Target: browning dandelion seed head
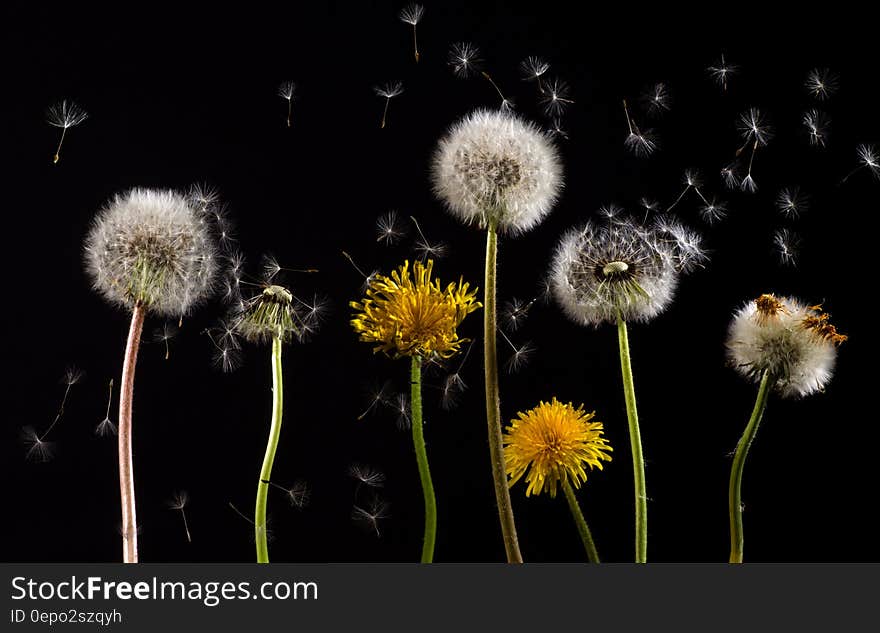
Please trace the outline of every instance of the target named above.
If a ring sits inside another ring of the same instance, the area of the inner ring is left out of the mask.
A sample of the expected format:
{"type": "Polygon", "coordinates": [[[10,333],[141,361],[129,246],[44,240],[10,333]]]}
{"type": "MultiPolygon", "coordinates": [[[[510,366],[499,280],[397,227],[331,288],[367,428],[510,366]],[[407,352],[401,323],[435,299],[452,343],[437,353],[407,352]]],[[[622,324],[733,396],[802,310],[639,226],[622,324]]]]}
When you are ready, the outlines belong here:
{"type": "Polygon", "coordinates": [[[172,190],[135,189],[115,197],[98,214],[85,241],[85,263],[94,288],[110,302],[130,310],[140,304],[153,314],[169,317],[181,317],[212,294],[217,268],[216,239],[210,218],[185,196],[172,190]]]}
{"type": "Polygon", "coordinates": [[[769,373],[776,390],[784,397],[802,397],[821,390],[831,379],[836,359],[837,346],[847,339],[830,322],[830,316],[822,311],[821,306],[808,306],[795,298],[765,294],[748,302],[736,312],[729,328],[727,344],[728,357],[733,367],[752,382],[759,382],[765,372],[769,373]]]}
{"type": "Polygon", "coordinates": [[[483,228],[493,224],[502,232],[514,234],[532,229],[550,212],[562,189],[562,167],[555,147],[547,134],[535,126],[512,114],[500,111],[477,110],[456,123],[440,141],[433,160],[432,175],[434,194],[444,202],[449,212],[466,224],[475,224],[483,228]]]}

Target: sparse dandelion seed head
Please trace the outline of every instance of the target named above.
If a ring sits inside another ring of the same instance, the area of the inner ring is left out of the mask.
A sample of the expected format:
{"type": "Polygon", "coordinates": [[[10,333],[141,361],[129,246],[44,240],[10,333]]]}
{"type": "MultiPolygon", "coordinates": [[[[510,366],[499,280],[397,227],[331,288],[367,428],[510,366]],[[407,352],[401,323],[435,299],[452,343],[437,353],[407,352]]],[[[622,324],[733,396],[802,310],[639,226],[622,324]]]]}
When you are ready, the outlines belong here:
{"type": "Polygon", "coordinates": [[[597,326],[605,322],[614,323],[618,316],[627,321],[647,321],[662,312],[672,301],[680,272],[686,272],[705,259],[698,234],[669,219],[661,218],[649,227],[644,227],[631,220],[598,226],[590,222],[565,234],[557,247],[550,273],[553,294],[566,315],[579,324],[597,326]]]}
{"type": "Polygon", "coordinates": [[[383,98],[390,99],[398,96],[403,93],[404,90],[402,81],[390,81],[374,87],[374,92],[379,96],[383,98]]]}
{"type": "Polygon", "coordinates": [[[838,81],[837,75],[826,68],[817,68],[810,71],[805,82],[805,87],[810,95],[819,100],[824,100],[828,98],[837,91],[838,81]]]}
{"type": "Polygon", "coordinates": [[[754,382],[759,382],[765,371],[769,373],[776,390],[784,397],[802,397],[823,389],[831,379],[837,355],[837,346],[847,339],[830,322],[830,317],[818,306],[809,306],[794,298],[765,294],[755,300],[749,301],[736,312],[729,327],[727,343],[727,351],[730,364],[745,377],[754,382]]]}
{"type": "Polygon", "coordinates": [[[180,318],[211,295],[218,267],[214,232],[203,211],[194,207],[187,198],[173,191],[136,188],[114,198],[98,214],[85,241],[85,264],[94,288],[109,302],[131,310],[139,304],[155,315],[180,318]]]}
{"type": "Polygon", "coordinates": [[[411,3],[402,9],[399,15],[399,19],[405,23],[412,25],[414,27],[420,22],[424,14],[425,10],[424,6],[416,3],[411,3]]]}
{"type": "Polygon", "coordinates": [[[52,126],[66,129],[83,123],[88,117],[88,113],[72,101],[64,100],[50,106],[47,111],[47,122],[52,126]]]}
{"type": "Polygon", "coordinates": [[[537,407],[519,414],[504,431],[504,452],[506,469],[511,487],[523,477],[527,485],[526,495],[546,493],[555,498],[558,486],[568,483],[577,489],[587,481],[588,469],[603,468],[602,462],[611,460],[611,447],[603,435],[603,423],[594,420],[595,412],[586,413],[582,406],[574,407],[572,403],[562,404],[555,397],[548,403],[542,401],[537,407]]]}
{"type": "Polygon", "coordinates": [[[465,42],[458,42],[451,45],[449,56],[449,64],[452,68],[455,75],[462,78],[468,78],[480,70],[482,66],[482,62],[479,49],[473,44],[465,42]]]}
{"type": "Polygon", "coordinates": [[[286,343],[301,335],[301,324],[297,314],[292,293],[285,287],[273,284],[265,286],[259,294],[245,301],[245,309],[234,317],[235,331],[248,341],[254,343],[268,343],[277,338],[286,343]]]}
{"type": "Polygon", "coordinates": [[[356,311],[350,323],[361,341],[375,344],[374,352],[383,352],[392,357],[417,356],[427,359],[436,358],[449,358],[459,352],[461,344],[468,341],[459,337],[457,329],[466,316],[482,306],[476,299],[476,289],[470,290],[467,282],[450,283],[444,289],[437,278],[432,279],[433,261],[429,259],[426,266],[419,261],[414,262],[411,273],[408,261],[388,276],[379,275],[371,282],[363,300],[349,304],[356,311]]]}
{"type": "Polygon", "coordinates": [[[533,228],[550,212],[562,189],[562,167],[555,147],[546,133],[515,115],[499,111],[477,110],[456,123],[440,141],[433,159],[432,178],[434,194],[445,203],[447,210],[465,224],[475,224],[482,228],[494,224],[500,232],[517,234],[533,228]]]}

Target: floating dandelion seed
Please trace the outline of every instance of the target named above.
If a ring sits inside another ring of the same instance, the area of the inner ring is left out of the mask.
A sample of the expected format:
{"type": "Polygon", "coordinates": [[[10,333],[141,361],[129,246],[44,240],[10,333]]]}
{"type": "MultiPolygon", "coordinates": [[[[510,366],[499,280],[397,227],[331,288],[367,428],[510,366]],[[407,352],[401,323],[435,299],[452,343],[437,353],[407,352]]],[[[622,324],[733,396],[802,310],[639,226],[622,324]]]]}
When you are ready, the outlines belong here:
{"type": "Polygon", "coordinates": [[[844,183],[853,175],[862,169],[867,168],[875,178],[880,179],[880,160],[874,146],[870,144],[861,144],[857,146],[858,166],[854,169],[841,180],[840,184],[844,183]]]}
{"type": "Polygon", "coordinates": [[[373,488],[380,488],[384,486],[386,479],[385,474],[378,470],[370,466],[356,463],[350,466],[348,472],[349,476],[357,482],[356,495],[362,485],[373,488]]]}
{"type": "Polygon", "coordinates": [[[423,262],[429,259],[441,259],[447,254],[447,247],[445,243],[441,242],[432,243],[427,239],[415,217],[409,216],[415,226],[419,237],[417,239],[413,248],[416,252],[420,254],[420,258],[423,262]]]}
{"type": "Polygon", "coordinates": [[[375,532],[377,538],[381,538],[380,521],[389,518],[388,510],[390,505],[383,501],[378,497],[374,497],[368,506],[364,507],[354,505],[351,516],[354,521],[369,530],[375,532]]]}
{"type": "Polygon", "coordinates": [[[63,142],[68,128],[74,127],[84,122],[88,117],[88,113],[73,102],[66,99],[47,108],[47,122],[52,126],[63,129],[61,135],[53,160],[56,165],[60,160],[60,154],[63,142]]]}
{"type": "Polygon", "coordinates": [[[805,82],[805,86],[808,92],[815,98],[819,100],[824,100],[831,96],[837,90],[838,84],[838,79],[836,75],[826,68],[821,69],[817,68],[810,71],[805,82]]]}
{"type": "Polygon", "coordinates": [[[741,179],[739,174],[740,166],[739,161],[733,161],[721,169],[720,174],[725,187],[730,190],[736,190],[740,189],[741,179]]]}
{"type": "Polygon", "coordinates": [[[361,286],[361,291],[364,292],[380,272],[378,270],[374,270],[367,274],[357,265],[351,255],[344,251],[340,252],[350,263],[356,271],[364,280],[361,286]]]}
{"type": "Polygon", "coordinates": [[[467,385],[461,377],[462,371],[475,341],[471,340],[455,372],[447,376],[442,387],[441,407],[445,410],[450,410],[456,405],[459,395],[467,389],[467,385]]]}
{"type": "Polygon", "coordinates": [[[158,329],[154,332],[153,337],[154,342],[163,343],[165,348],[165,360],[168,360],[170,356],[170,348],[169,341],[176,337],[178,331],[178,327],[174,323],[166,321],[161,328],[158,329]]]}
{"type": "Polygon", "coordinates": [[[390,402],[389,397],[391,390],[391,381],[386,381],[375,388],[370,389],[369,394],[369,405],[356,419],[360,421],[376,410],[380,406],[388,406],[390,402]]]}
{"type": "Polygon", "coordinates": [[[786,228],[783,228],[776,231],[773,236],[773,242],[777,256],[782,265],[794,267],[797,263],[801,241],[798,235],[786,228]]]}
{"type": "Polygon", "coordinates": [[[546,84],[541,101],[545,113],[549,116],[558,116],[562,114],[568,106],[574,103],[574,100],[570,98],[570,91],[569,87],[565,82],[554,78],[546,84]]]}
{"type": "Polygon", "coordinates": [[[396,97],[403,93],[403,83],[400,81],[392,81],[379,86],[375,86],[374,90],[377,95],[385,99],[385,105],[383,111],[380,128],[384,129],[386,125],[387,115],[391,99],[396,97]]]}
{"type": "Polygon", "coordinates": [[[809,200],[807,196],[801,193],[799,187],[796,186],[792,187],[787,187],[782,189],[777,196],[776,201],[776,206],[780,213],[785,216],[791,218],[795,218],[808,209],[809,205],[809,200]]]}
{"type": "Polygon", "coordinates": [[[651,213],[656,213],[659,209],[659,203],[646,197],[642,197],[640,200],[640,206],[645,210],[644,217],[646,221],[648,217],[651,213]]]}
{"type": "Polygon", "coordinates": [[[471,43],[462,42],[452,44],[449,55],[449,64],[453,67],[454,74],[462,78],[468,78],[481,69],[482,62],[479,49],[471,43]]]}
{"type": "Polygon", "coordinates": [[[811,145],[825,148],[830,126],[830,122],[826,114],[816,109],[811,109],[803,114],[802,121],[808,132],[811,145]]]}
{"type": "Polygon", "coordinates": [[[392,245],[396,243],[406,236],[406,230],[400,225],[397,211],[391,210],[378,218],[377,223],[377,242],[381,242],[387,245],[392,245]]]}
{"type": "Polygon", "coordinates": [[[642,100],[647,108],[649,113],[653,115],[658,116],[670,110],[671,104],[671,97],[665,83],[657,83],[642,95],[642,100]]]}
{"type": "Polygon", "coordinates": [[[279,86],[277,95],[287,101],[287,115],[286,122],[288,128],[292,127],[292,104],[295,98],[296,92],[296,84],[291,81],[284,81],[279,86]]]}
{"type": "Polygon", "coordinates": [[[22,437],[27,449],[26,457],[35,461],[45,462],[50,460],[54,452],[54,444],[46,441],[47,437],[64,415],[64,410],[71,388],[82,380],[84,376],[84,372],[73,365],[66,369],[61,381],[65,388],[61,401],[53,421],[43,433],[37,433],[33,427],[27,427],[22,433],[22,437]]]}
{"type": "Polygon", "coordinates": [[[270,519],[266,518],[264,522],[260,526],[256,526],[253,520],[239,510],[235,505],[228,501],[228,506],[241,518],[254,527],[255,536],[255,540],[263,539],[267,542],[274,542],[274,535],[270,527],[270,519]]]}
{"type": "Polygon", "coordinates": [[[397,393],[393,401],[391,401],[391,405],[397,414],[397,419],[396,421],[398,429],[403,430],[407,430],[412,427],[412,423],[410,415],[410,399],[408,394],[404,393],[397,393]]]}
{"type": "Polygon", "coordinates": [[[102,437],[112,435],[116,435],[117,431],[116,425],[111,420],[109,415],[112,401],[114,381],[112,378],[109,382],[107,407],[106,409],[105,418],[95,427],[95,434],[102,437]]]}
{"type": "Polygon", "coordinates": [[[553,118],[549,125],[548,132],[550,135],[566,140],[569,138],[568,132],[563,129],[561,119],[557,118],[553,118]]]}
{"type": "Polygon", "coordinates": [[[527,317],[531,308],[536,302],[538,298],[534,298],[526,302],[521,301],[515,297],[506,303],[502,309],[502,318],[507,327],[512,331],[516,331],[527,317]]]}
{"type": "Polygon", "coordinates": [[[723,219],[726,215],[727,205],[722,201],[720,201],[713,197],[711,200],[706,201],[700,209],[700,217],[708,224],[712,224],[723,219]]]}
{"type": "Polygon", "coordinates": [[[641,131],[631,117],[629,111],[626,99],[623,99],[623,105],[628,127],[628,135],[624,142],[626,148],[630,150],[633,154],[639,157],[649,157],[657,148],[657,142],[651,130],[641,131]]]}
{"type": "Polygon", "coordinates": [[[309,504],[311,496],[311,491],[307,482],[298,478],[290,488],[287,488],[274,482],[266,480],[261,480],[261,483],[271,486],[284,492],[292,506],[300,510],[304,509],[309,504]]]}
{"type": "Polygon", "coordinates": [[[549,64],[540,58],[535,56],[528,56],[520,65],[521,71],[523,76],[523,80],[528,81],[534,80],[537,84],[538,89],[541,94],[545,92],[541,78],[550,68],[549,64]]]}
{"type": "MultiPolygon", "coordinates": [[[[232,322],[225,320],[221,320],[218,327],[206,329],[202,332],[207,335],[214,348],[214,353],[213,357],[214,365],[226,373],[233,371],[241,365],[241,346],[232,322]]],[[[245,304],[243,298],[242,302],[235,307],[236,311],[245,309],[245,304]]]]}
{"type": "Polygon", "coordinates": [[[175,492],[172,498],[168,503],[169,509],[180,512],[182,517],[183,523],[185,530],[187,540],[190,544],[192,540],[186,516],[185,509],[189,501],[188,493],[184,491],[175,492]]]}
{"type": "Polygon", "coordinates": [[[721,87],[723,91],[727,92],[729,78],[738,72],[738,66],[726,62],[723,52],[717,65],[711,66],[707,69],[710,75],[721,87]]]}
{"type": "Polygon", "coordinates": [[[514,374],[527,365],[535,348],[530,342],[526,342],[519,346],[516,346],[502,329],[497,330],[512,350],[512,354],[508,359],[505,365],[506,369],[509,374],[514,374]]]}
{"type": "Polygon", "coordinates": [[[740,115],[737,125],[741,135],[745,142],[736,152],[737,157],[751,144],[751,152],[746,175],[740,183],[740,187],[744,192],[754,193],[757,189],[757,185],[752,176],[753,161],[759,147],[767,144],[773,136],[773,129],[767,122],[762,112],[757,108],[752,107],[746,112],[740,115]]]}
{"type": "Polygon", "coordinates": [[[412,3],[401,10],[399,16],[400,20],[412,26],[413,37],[414,55],[417,64],[420,60],[420,55],[417,38],[417,25],[421,20],[424,14],[425,8],[421,4],[412,3]]]}
{"type": "Polygon", "coordinates": [[[684,172],[683,181],[685,187],[673,203],[666,209],[666,213],[668,213],[676,206],[677,206],[691,188],[697,189],[701,183],[699,172],[689,169],[684,172]]]}

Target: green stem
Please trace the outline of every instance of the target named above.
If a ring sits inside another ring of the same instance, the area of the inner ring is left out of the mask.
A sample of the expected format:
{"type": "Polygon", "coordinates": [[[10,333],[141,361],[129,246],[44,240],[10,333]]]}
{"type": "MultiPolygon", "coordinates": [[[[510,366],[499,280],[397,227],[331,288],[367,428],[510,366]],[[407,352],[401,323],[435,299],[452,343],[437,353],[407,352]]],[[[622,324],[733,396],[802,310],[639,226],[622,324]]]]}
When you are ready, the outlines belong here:
{"type": "Polygon", "coordinates": [[[600,561],[597,549],[588,525],[577,501],[574,490],[567,479],[562,482],[562,487],[571,512],[581,538],[589,560],[592,563],[599,563],[600,561]]]}
{"type": "Polygon", "coordinates": [[[742,513],[741,488],[743,469],[749,449],[755,437],[760,422],[762,418],[773,383],[768,372],[765,371],[762,377],[752,414],[745,430],[737,445],[731,471],[729,486],[729,506],[731,549],[729,563],[743,563],[743,547],[744,539],[742,513]]]}
{"type": "Polygon", "coordinates": [[[273,463],[279,440],[282,420],[283,400],[282,349],[281,338],[274,337],[272,343],[272,353],[271,358],[273,382],[273,404],[272,417],[269,438],[258,482],[254,522],[257,559],[257,563],[269,563],[268,553],[266,517],[267,499],[273,463]]]}
{"type": "Polygon", "coordinates": [[[421,385],[421,359],[413,355],[411,365],[411,399],[412,435],[421,484],[423,491],[425,510],[425,527],[421,563],[432,563],[436,538],[437,511],[435,494],[427,458],[426,448],[423,431],[421,385]]]}
{"type": "Polygon", "coordinates": [[[489,447],[496,498],[506,555],[509,563],[523,563],[519,546],[509,491],[505,462],[501,427],[496,338],[497,322],[496,294],[497,238],[495,222],[490,222],[487,231],[484,296],[484,354],[486,401],[489,447]]]}
{"type": "Polygon", "coordinates": [[[618,315],[617,321],[622,378],[628,421],[633,464],[635,499],[635,563],[647,563],[647,502],[643,454],[640,433],[629,347],[627,326],[625,321],[618,315]]]}

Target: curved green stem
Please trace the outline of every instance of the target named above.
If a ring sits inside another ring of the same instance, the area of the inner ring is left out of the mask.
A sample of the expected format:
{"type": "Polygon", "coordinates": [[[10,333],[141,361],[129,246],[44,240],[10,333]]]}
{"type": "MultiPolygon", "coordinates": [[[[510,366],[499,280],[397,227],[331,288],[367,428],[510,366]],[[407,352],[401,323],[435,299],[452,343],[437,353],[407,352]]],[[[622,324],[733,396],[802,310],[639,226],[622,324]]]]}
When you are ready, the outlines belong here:
{"type": "Polygon", "coordinates": [[[742,436],[737,445],[732,466],[729,485],[729,509],[731,549],[729,563],[742,563],[744,538],[743,529],[741,491],[742,477],[745,461],[763,415],[773,383],[768,372],[765,371],[762,377],[755,403],[750,419],[742,436]]]}
{"type": "Polygon", "coordinates": [[[600,561],[597,549],[588,525],[577,501],[574,490],[567,479],[563,481],[562,486],[567,502],[580,535],[590,563],[599,563],[600,561]]]}
{"type": "Polygon", "coordinates": [[[633,463],[635,500],[635,562],[644,564],[647,560],[647,502],[644,463],[632,371],[626,322],[618,315],[617,322],[622,379],[626,406],[633,463]]]}
{"type": "Polygon", "coordinates": [[[281,430],[283,403],[282,346],[281,338],[275,337],[272,342],[272,351],[271,358],[273,382],[273,402],[272,417],[269,438],[258,482],[254,521],[257,563],[269,563],[267,539],[266,512],[268,491],[272,468],[281,430]]]}
{"type": "Polygon", "coordinates": [[[413,355],[411,365],[411,409],[412,435],[421,484],[423,491],[425,510],[425,527],[421,563],[432,563],[436,538],[437,511],[436,506],[436,500],[428,462],[423,431],[421,387],[421,359],[413,355]]]}
{"type": "Polygon", "coordinates": [[[495,222],[490,222],[487,232],[484,293],[484,352],[486,403],[489,445],[491,462],[496,498],[506,555],[509,563],[519,563],[523,561],[519,546],[509,491],[505,462],[501,427],[496,338],[497,322],[496,292],[497,252],[497,236],[495,222]]]}

